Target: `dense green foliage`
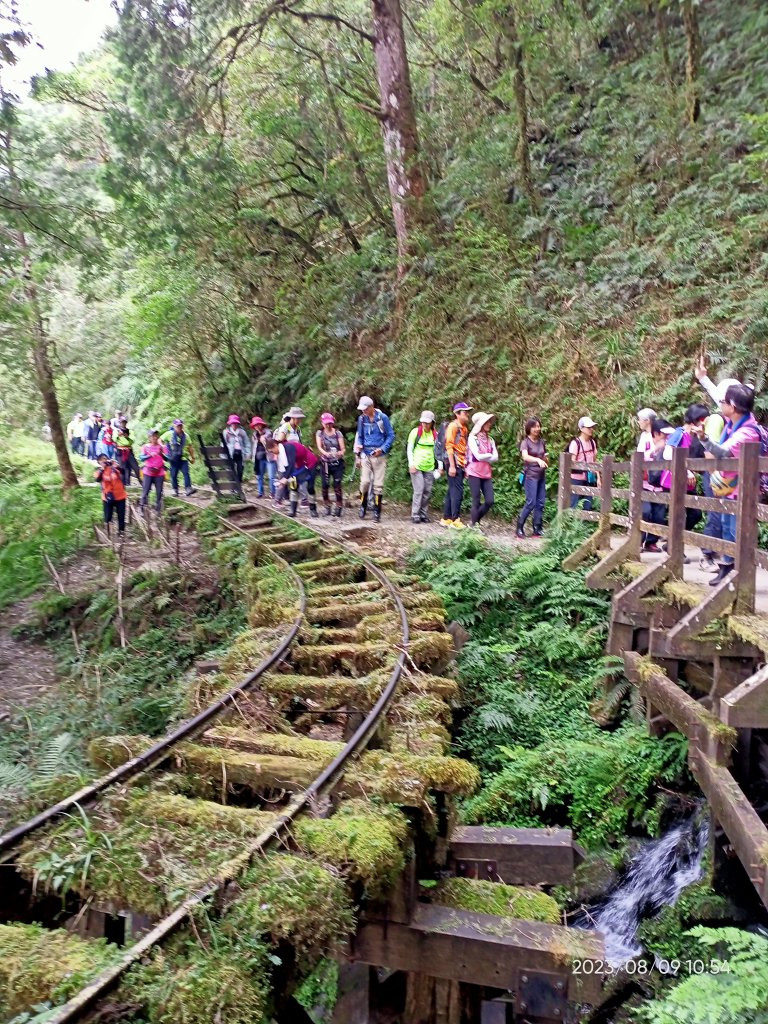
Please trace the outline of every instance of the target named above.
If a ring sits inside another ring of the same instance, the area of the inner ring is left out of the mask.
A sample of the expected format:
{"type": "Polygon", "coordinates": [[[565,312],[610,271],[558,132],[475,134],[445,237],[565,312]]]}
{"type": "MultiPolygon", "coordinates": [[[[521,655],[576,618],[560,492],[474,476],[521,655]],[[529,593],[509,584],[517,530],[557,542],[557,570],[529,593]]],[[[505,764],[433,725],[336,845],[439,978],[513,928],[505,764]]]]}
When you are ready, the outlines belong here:
{"type": "MultiPolygon", "coordinates": [[[[17,434],[4,443],[2,462],[0,466],[0,609],[29,595],[49,579],[42,553],[46,553],[55,565],[92,539],[91,521],[100,511],[99,491],[89,489],[66,495],[62,494],[59,475],[54,453],[50,444],[17,434]]],[[[83,474],[89,476],[90,464],[80,459],[83,474]]]]}
{"type": "Polygon", "coordinates": [[[611,731],[601,728],[590,713],[600,711],[599,684],[618,669],[602,655],[608,611],[607,597],[584,587],[584,570],[564,574],[559,565],[579,536],[579,527],[569,523],[557,526],[542,555],[518,555],[473,535],[438,539],[418,548],[411,563],[446,600],[447,614],[472,627],[472,638],[458,657],[465,713],[459,743],[483,771],[485,784],[481,792],[466,803],[464,814],[467,821],[524,826],[570,824],[583,845],[594,847],[621,840],[630,830],[655,833],[661,806],[653,799],[656,786],[676,784],[685,773],[686,741],[676,733],[659,740],[647,736],[645,727],[626,720],[611,731]]]}

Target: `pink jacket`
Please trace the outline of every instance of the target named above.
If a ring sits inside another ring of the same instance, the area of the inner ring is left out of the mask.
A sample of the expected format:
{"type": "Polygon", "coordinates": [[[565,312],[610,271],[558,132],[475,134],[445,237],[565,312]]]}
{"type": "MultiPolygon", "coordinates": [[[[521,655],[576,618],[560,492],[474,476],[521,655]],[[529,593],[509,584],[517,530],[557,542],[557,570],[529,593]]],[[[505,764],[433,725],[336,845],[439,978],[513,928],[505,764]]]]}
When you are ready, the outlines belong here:
{"type": "Polygon", "coordinates": [[[465,469],[466,476],[487,479],[492,478],[492,471],[491,464],[498,461],[498,452],[493,438],[489,435],[480,433],[476,434],[470,433],[467,444],[467,459],[465,469]]]}

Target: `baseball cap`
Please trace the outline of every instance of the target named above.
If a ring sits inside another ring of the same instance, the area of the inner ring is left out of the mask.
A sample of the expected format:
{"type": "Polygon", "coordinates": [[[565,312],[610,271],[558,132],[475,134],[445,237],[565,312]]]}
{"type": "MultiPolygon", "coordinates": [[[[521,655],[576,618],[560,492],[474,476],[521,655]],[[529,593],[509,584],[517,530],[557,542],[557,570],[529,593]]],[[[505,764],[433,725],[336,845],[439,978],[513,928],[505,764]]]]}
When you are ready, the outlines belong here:
{"type": "Polygon", "coordinates": [[[472,411],[473,407],[470,405],[462,401],[455,404],[452,411],[455,413],[461,411],[472,411]]]}
{"type": "Polygon", "coordinates": [[[435,414],[431,411],[425,410],[420,413],[419,422],[424,422],[435,423],[435,414]]]}
{"type": "Polygon", "coordinates": [[[325,412],[320,416],[321,423],[326,424],[334,424],[335,420],[333,416],[330,412],[325,412]]]}
{"type": "Polygon", "coordinates": [[[733,378],[728,378],[716,384],[715,394],[716,400],[719,404],[724,401],[728,388],[734,385],[739,385],[742,383],[738,380],[733,378]]]}
{"type": "Polygon", "coordinates": [[[578,428],[582,429],[590,427],[593,427],[597,425],[589,416],[584,416],[579,419],[578,424],[578,428]]]}
{"type": "Polygon", "coordinates": [[[375,405],[374,404],[373,399],[368,396],[362,396],[359,401],[358,406],[358,411],[363,411],[375,405]]]}
{"type": "Polygon", "coordinates": [[[178,418],[173,420],[173,426],[179,425],[183,425],[183,420],[178,418]]]}

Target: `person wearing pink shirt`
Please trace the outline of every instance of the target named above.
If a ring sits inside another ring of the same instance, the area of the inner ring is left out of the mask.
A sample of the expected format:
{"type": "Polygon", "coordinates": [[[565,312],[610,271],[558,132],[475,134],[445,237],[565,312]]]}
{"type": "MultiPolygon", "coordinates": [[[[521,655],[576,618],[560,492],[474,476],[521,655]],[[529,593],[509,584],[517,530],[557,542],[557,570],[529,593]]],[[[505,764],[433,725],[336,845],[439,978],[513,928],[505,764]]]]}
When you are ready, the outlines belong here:
{"type": "Polygon", "coordinates": [[[489,432],[495,421],[495,415],[482,412],[477,412],[472,417],[473,427],[468,437],[467,444],[465,475],[468,481],[472,500],[470,525],[476,528],[492,508],[494,501],[492,474],[492,465],[498,461],[498,452],[494,441],[489,432]]]}

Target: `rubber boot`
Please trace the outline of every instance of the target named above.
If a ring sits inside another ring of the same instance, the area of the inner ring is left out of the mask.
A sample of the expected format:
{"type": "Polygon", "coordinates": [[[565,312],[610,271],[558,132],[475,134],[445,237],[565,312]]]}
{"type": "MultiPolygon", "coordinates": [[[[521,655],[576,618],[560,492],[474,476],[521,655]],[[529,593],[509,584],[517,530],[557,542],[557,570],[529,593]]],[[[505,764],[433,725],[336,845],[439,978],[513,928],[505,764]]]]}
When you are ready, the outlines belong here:
{"type": "Polygon", "coordinates": [[[359,516],[362,520],[366,517],[367,509],[367,495],[362,493],[361,497],[361,501],[359,511],[359,516]]]}
{"type": "Polygon", "coordinates": [[[290,517],[294,519],[297,515],[298,505],[298,499],[296,500],[291,499],[289,506],[289,509],[286,514],[290,517]]]}
{"type": "MultiPolygon", "coordinates": [[[[319,518],[319,515],[316,502],[312,501],[309,504],[309,510],[311,518],[319,518]]],[[[325,514],[329,514],[328,512],[325,514]]]]}
{"type": "Polygon", "coordinates": [[[712,578],[709,582],[709,585],[713,587],[719,585],[734,568],[734,563],[719,563],[719,569],[717,575],[712,578]]]}
{"type": "Polygon", "coordinates": [[[376,495],[374,498],[374,504],[373,517],[374,521],[378,523],[381,519],[382,497],[381,495],[376,495]]]}
{"type": "Polygon", "coordinates": [[[337,504],[332,513],[334,517],[340,518],[342,514],[343,508],[342,504],[337,504]]]}
{"type": "Polygon", "coordinates": [[[329,502],[325,502],[324,509],[324,515],[327,516],[331,516],[332,514],[332,508],[329,502]]]}

